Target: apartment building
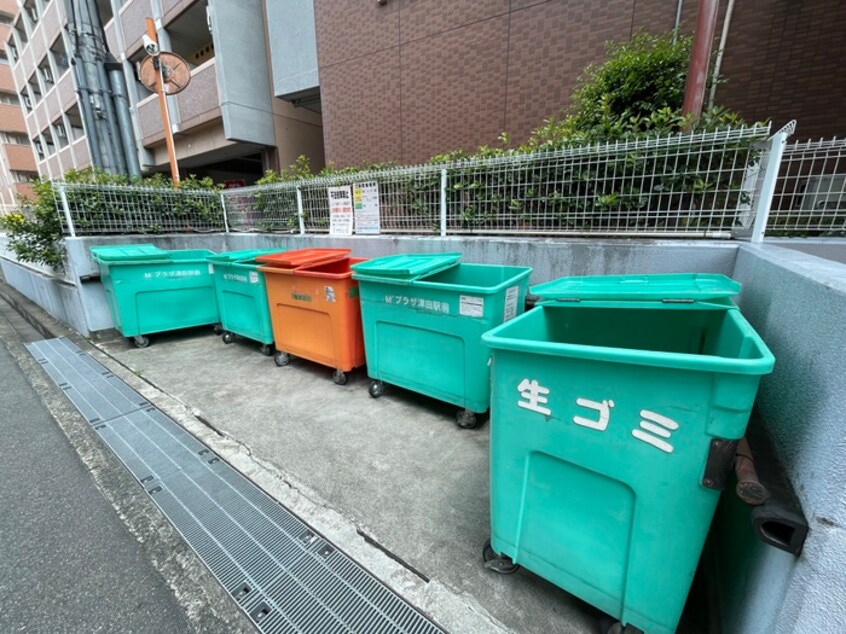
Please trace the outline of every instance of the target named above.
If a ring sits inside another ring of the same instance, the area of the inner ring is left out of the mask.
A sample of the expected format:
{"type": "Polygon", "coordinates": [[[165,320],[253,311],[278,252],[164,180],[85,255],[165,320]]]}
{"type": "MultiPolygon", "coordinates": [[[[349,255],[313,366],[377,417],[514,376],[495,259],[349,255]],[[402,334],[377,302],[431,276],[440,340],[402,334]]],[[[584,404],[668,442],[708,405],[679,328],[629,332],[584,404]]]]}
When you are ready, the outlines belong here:
{"type": "Polygon", "coordinates": [[[251,182],[267,169],[290,165],[300,154],[307,154],[318,168],[323,162],[321,114],[275,98],[271,86],[272,71],[267,50],[264,2],[258,0],[24,0],[8,39],[12,74],[25,111],[26,131],[33,142],[38,173],[56,180],[67,170],[97,164],[97,148],[93,145],[78,97],[79,81],[70,64],[76,53],[73,27],[78,21],[68,20],[68,12],[83,3],[91,5],[103,28],[107,46],[125,77],[134,144],[142,171],[168,171],[169,165],[159,101],[138,79],[138,64],[146,57],[142,37],[146,32],[146,17],[154,18],[161,49],[174,52],[186,59],[191,70],[191,83],[182,93],[167,97],[180,171],[222,180],[237,179],[251,182]]]}
{"type": "Polygon", "coordinates": [[[13,0],[0,0],[0,214],[13,209],[20,195],[31,196],[32,190],[28,183],[37,176],[37,170],[28,135],[21,104],[12,75],[11,64],[6,47],[6,42],[18,11],[17,3],[13,0]]]}
{"type": "MultiPolygon", "coordinates": [[[[387,161],[415,163],[449,150],[496,143],[498,135],[505,130],[519,143],[546,118],[566,107],[579,76],[587,65],[604,60],[605,41],[627,41],[635,31],[669,32],[679,16],[681,31],[692,33],[698,3],[694,0],[346,0],[312,0],[316,35],[315,79],[319,76],[319,100],[322,105],[326,159],[342,165],[387,161]]],[[[846,129],[846,76],[840,67],[846,55],[846,3],[839,0],[796,1],[762,0],[734,4],[721,70],[728,81],[718,87],[717,102],[736,110],[748,121],[772,120],[776,126],[798,119],[797,138],[842,135],[846,129]]],[[[717,36],[721,33],[729,1],[721,0],[717,36]]],[[[273,43],[284,48],[289,44],[277,38],[273,43]]]]}

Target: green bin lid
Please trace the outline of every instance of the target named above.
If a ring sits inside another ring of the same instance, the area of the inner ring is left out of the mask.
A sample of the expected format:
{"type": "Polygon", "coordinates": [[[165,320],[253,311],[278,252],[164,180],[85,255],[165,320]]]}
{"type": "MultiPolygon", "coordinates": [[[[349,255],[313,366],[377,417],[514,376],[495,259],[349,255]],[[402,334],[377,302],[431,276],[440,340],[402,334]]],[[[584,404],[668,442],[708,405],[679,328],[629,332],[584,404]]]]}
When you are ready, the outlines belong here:
{"type": "Polygon", "coordinates": [[[564,277],[557,280],[534,286],[530,289],[531,293],[539,296],[545,301],[603,300],[685,300],[696,301],[730,297],[738,294],[741,289],[741,284],[721,274],[707,274],[685,273],[675,274],[564,277]]]}
{"type": "Polygon", "coordinates": [[[284,251],[284,249],[272,249],[258,250],[255,249],[251,250],[245,250],[225,252],[208,256],[208,261],[222,263],[254,260],[261,256],[272,254],[278,254],[284,251]]]}
{"type": "Polygon", "coordinates": [[[280,268],[292,269],[329,263],[349,257],[352,249],[312,248],[267,254],[254,258],[258,262],[280,268]]]}
{"type": "Polygon", "coordinates": [[[90,247],[91,254],[96,260],[106,262],[116,262],[139,261],[154,259],[158,260],[169,257],[169,252],[159,248],[151,244],[134,244],[132,245],[106,246],[98,246],[90,247]]]}
{"type": "Polygon", "coordinates": [[[445,270],[456,265],[463,254],[457,253],[441,253],[439,254],[399,254],[380,257],[356,264],[351,267],[354,279],[367,278],[385,278],[393,282],[412,281],[426,275],[445,270]]]}

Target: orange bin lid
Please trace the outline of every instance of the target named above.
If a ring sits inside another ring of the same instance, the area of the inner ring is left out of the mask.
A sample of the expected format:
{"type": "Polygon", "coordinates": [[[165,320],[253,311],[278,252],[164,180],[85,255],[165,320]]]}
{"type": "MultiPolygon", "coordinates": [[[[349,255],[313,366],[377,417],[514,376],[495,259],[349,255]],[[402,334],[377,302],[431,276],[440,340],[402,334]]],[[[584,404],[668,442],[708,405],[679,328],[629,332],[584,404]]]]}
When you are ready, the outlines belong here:
{"type": "Polygon", "coordinates": [[[349,257],[352,249],[310,248],[263,255],[256,258],[256,261],[266,265],[259,269],[268,272],[273,272],[273,269],[295,269],[307,266],[314,266],[340,260],[349,257]]]}

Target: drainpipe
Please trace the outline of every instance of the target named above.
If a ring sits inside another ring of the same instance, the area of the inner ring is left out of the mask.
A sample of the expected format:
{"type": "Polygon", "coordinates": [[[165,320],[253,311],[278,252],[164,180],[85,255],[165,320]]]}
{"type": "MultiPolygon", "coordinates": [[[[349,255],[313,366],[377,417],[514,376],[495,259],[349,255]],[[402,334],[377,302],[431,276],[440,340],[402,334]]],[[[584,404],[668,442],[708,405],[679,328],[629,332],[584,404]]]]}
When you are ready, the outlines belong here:
{"type": "Polygon", "coordinates": [[[88,119],[91,123],[91,129],[96,130],[92,143],[97,142],[99,149],[91,154],[100,154],[100,163],[94,165],[110,172],[118,171],[115,161],[115,149],[109,128],[103,122],[106,106],[98,71],[98,61],[96,57],[96,38],[89,17],[89,0],[72,0],[72,15],[74,38],[74,62],[79,68],[78,74],[83,79],[79,85],[81,95],[80,108],[88,110],[88,119]]]}
{"type": "Polygon", "coordinates": [[[735,0],[729,0],[724,21],[719,45],[712,76],[707,106],[709,109],[714,106],[716,91],[723,57],[726,45],[735,2],[735,0]]]}
{"type": "Polygon", "coordinates": [[[99,93],[102,101],[106,124],[106,135],[109,139],[112,151],[114,164],[117,172],[124,174],[128,173],[127,167],[121,142],[109,78],[104,64],[107,53],[107,49],[104,38],[104,32],[95,0],[86,0],[87,23],[92,34],[91,45],[91,51],[97,74],[99,93]]]}
{"type": "Polygon", "coordinates": [[[696,25],[683,105],[683,115],[690,115],[693,122],[698,121],[701,115],[708,75],[708,70],[718,11],[719,0],[699,0],[696,25]]]}
{"type": "Polygon", "coordinates": [[[125,78],[121,64],[113,60],[105,64],[114,100],[114,104],[124,157],[128,173],[132,177],[141,177],[141,169],[134,137],[125,78]]]}
{"type": "Polygon", "coordinates": [[[87,85],[86,75],[83,69],[74,57],[71,62],[73,66],[74,74],[76,81],[78,100],[85,133],[88,139],[88,143],[92,164],[96,167],[103,167],[104,162],[100,147],[99,136],[93,113],[91,101],[91,95],[87,85]]]}
{"type": "Polygon", "coordinates": [[[680,26],[683,6],[684,0],[677,0],[676,14],[675,19],[673,31],[672,42],[674,44],[676,44],[678,37],[680,26]]]}

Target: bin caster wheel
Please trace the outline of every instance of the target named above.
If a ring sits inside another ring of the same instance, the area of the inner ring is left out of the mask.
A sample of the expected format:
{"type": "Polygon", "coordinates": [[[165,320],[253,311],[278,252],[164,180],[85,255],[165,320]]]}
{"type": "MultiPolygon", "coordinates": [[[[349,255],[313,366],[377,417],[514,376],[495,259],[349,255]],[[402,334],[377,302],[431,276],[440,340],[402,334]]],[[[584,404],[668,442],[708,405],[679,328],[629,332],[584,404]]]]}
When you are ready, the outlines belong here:
{"type": "Polygon", "coordinates": [[[222,341],[226,344],[230,344],[234,342],[235,341],[235,337],[234,333],[228,331],[223,333],[222,337],[222,341]]]}
{"type": "Polygon", "coordinates": [[[643,634],[643,630],[640,629],[631,625],[623,625],[619,620],[611,624],[609,628],[602,627],[601,630],[606,634],[643,634]]]}
{"type": "Polygon", "coordinates": [[[223,333],[223,329],[221,324],[215,324],[213,328],[214,332],[216,335],[220,335],[223,333]]]}
{"type": "Polygon", "coordinates": [[[339,370],[335,370],[332,377],[334,383],[338,385],[344,385],[349,381],[347,376],[344,371],[339,370]]]}
{"type": "Polygon", "coordinates": [[[465,409],[458,412],[456,419],[456,422],[459,427],[466,429],[471,429],[477,427],[479,421],[475,412],[465,409]]]}
{"type": "Polygon", "coordinates": [[[263,344],[260,349],[261,354],[265,356],[272,356],[274,352],[274,347],[268,344],[263,344]]]}
{"type": "Polygon", "coordinates": [[[283,352],[277,352],[275,356],[274,355],[274,360],[277,366],[282,367],[286,366],[290,363],[291,359],[290,354],[283,352]]]}
{"type": "Polygon", "coordinates": [[[145,336],[137,336],[132,338],[133,344],[138,348],[147,348],[150,344],[150,340],[145,336]]]}
{"type": "Polygon", "coordinates": [[[488,539],[483,548],[483,559],[485,568],[504,575],[512,574],[518,570],[520,566],[514,563],[509,557],[502,555],[498,555],[492,548],[490,539],[488,539]]]}
{"type": "Polygon", "coordinates": [[[383,381],[379,380],[375,380],[370,383],[369,389],[369,393],[372,398],[379,398],[384,392],[384,385],[383,381]]]}

